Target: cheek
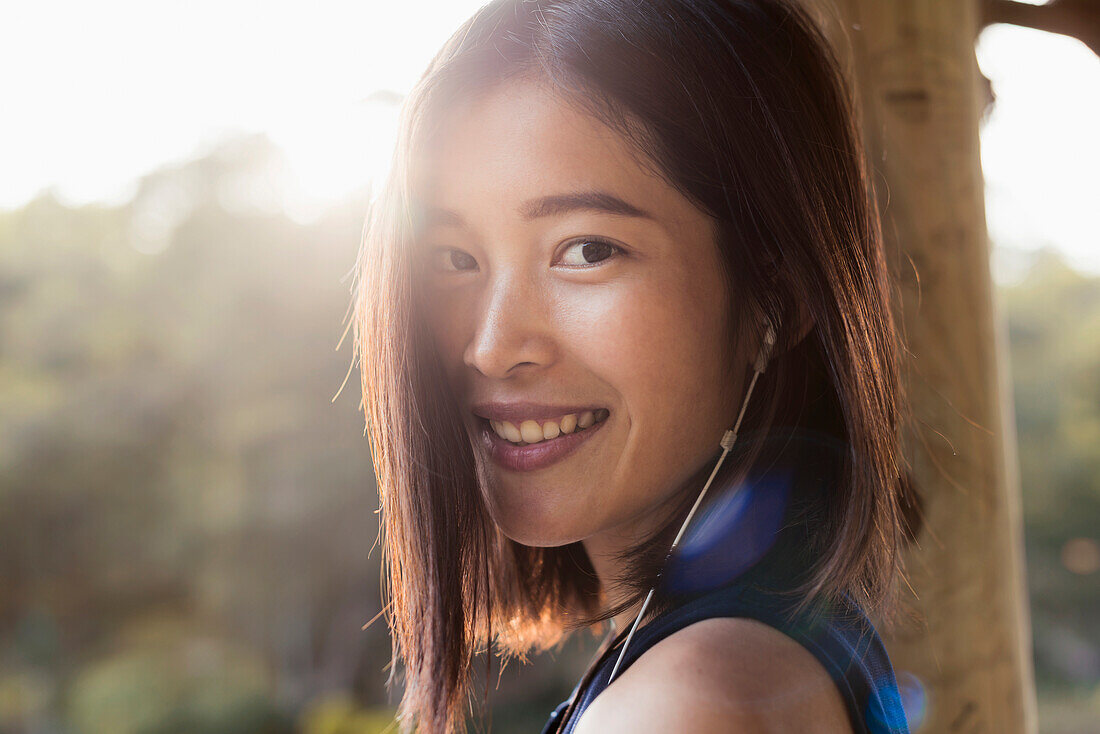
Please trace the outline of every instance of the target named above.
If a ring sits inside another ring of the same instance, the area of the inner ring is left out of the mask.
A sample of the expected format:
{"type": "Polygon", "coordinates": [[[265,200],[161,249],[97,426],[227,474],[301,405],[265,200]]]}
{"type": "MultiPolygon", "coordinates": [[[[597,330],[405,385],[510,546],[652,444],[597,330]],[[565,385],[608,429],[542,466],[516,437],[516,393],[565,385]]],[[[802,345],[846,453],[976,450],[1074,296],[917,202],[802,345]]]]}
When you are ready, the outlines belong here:
{"type": "Polygon", "coordinates": [[[659,277],[640,278],[608,285],[601,294],[586,293],[582,303],[572,307],[573,318],[569,327],[583,363],[606,379],[620,394],[633,420],[681,419],[698,414],[700,401],[709,404],[718,402],[716,390],[724,372],[727,350],[723,291],[721,282],[716,279],[702,281],[685,273],[665,270],[659,277]]]}
{"type": "Polygon", "coordinates": [[[428,303],[422,306],[421,310],[430,334],[434,346],[453,380],[460,381],[462,377],[463,353],[473,328],[473,316],[469,299],[440,291],[433,294],[428,303]]]}
{"type": "Polygon", "coordinates": [[[722,430],[733,420],[728,402],[731,387],[724,384],[727,372],[726,324],[728,319],[724,286],[719,275],[654,268],[643,277],[609,283],[599,294],[590,289],[573,309],[574,319],[569,323],[570,339],[585,367],[600,377],[619,395],[622,438],[615,482],[636,501],[647,502],[696,471],[703,460],[717,449],[722,430]]]}

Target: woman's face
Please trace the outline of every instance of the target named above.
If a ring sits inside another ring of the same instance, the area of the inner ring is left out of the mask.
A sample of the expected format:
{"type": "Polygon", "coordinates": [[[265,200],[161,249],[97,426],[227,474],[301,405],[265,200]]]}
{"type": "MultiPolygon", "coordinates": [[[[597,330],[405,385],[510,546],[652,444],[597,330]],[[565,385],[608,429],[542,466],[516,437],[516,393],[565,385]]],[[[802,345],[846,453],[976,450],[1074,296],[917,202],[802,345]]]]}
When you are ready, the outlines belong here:
{"type": "Polygon", "coordinates": [[[747,358],[732,353],[726,284],[710,218],[635,160],[625,139],[532,80],[511,80],[451,111],[430,151],[421,202],[424,217],[414,243],[423,260],[424,313],[475,442],[489,511],[506,536],[529,546],[552,546],[601,537],[633,542],[660,520],[654,511],[718,452],[721,435],[733,423],[747,358]]]}

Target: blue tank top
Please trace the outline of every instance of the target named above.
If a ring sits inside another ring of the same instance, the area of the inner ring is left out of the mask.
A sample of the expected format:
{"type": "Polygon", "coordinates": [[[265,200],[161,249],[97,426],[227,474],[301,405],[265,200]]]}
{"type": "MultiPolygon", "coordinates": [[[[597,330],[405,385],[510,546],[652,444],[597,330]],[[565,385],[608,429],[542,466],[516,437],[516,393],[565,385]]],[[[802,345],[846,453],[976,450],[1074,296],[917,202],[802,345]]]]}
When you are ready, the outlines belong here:
{"type": "MultiPolygon", "coordinates": [[[[709,618],[740,617],[753,619],[777,629],[806,648],[830,674],[844,701],[853,730],[858,734],[909,734],[908,726],[895,674],[879,635],[861,607],[848,596],[829,602],[817,598],[795,613],[796,590],[808,581],[808,572],[817,556],[810,530],[822,497],[826,496],[846,446],[824,435],[803,430],[798,437],[786,437],[783,445],[799,447],[794,461],[773,461],[737,492],[716,495],[710,515],[705,509],[698,521],[694,550],[669,570],[665,608],[637,630],[622,660],[617,677],[654,644],[693,623],[709,618]],[[725,582],[714,574],[725,565],[725,582]],[[766,552],[745,555],[753,547],[766,552]]],[[[573,734],[581,715],[604,689],[629,631],[629,625],[602,651],[569,697],[554,710],[542,734],[573,734]]],[[[692,542],[685,535],[684,548],[692,542]]]]}
{"type": "MultiPolygon", "coordinates": [[[[781,595],[751,574],[745,578],[694,597],[663,612],[638,629],[623,658],[617,677],[648,649],[664,638],[697,621],[718,617],[747,617],[772,626],[801,644],[824,666],[838,687],[847,709],[853,730],[859,734],[908,734],[908,727],[893,669],[880,637],[860,607],[847,597],[827,610],[820,606],[793,616],[787,613],[791,597],[781,595]]],[[[571,697],[555,708],[541,734],[572,734],[581,715],[604,689],[630,627],[621,632],[577,685],[571,697]]]]}

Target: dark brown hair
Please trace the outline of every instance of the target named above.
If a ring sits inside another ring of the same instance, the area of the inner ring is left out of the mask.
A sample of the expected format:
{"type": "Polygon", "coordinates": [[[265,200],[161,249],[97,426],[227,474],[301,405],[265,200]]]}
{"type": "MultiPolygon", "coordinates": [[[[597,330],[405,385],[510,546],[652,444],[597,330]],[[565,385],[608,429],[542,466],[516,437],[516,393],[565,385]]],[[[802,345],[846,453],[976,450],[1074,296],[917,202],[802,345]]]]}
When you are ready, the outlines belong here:
{"type": "MultiPolygon", "coordinates": [[[[637,603],[652,583],[672,537],[698,490],[680,494],[662,530],[630,552],[626,582],[635,594],[614,609],[602,609],[600,584],[580,542],[553,548],[526,547],[506,538],[490,519],[480,491],[474,447],[463,426],[462,416],[417,311],[410,247],[416,231],[416,161],[449,107],[517,74],[534,75],[625,136],[666,180],[715,220],[737,327],[730,339],[742,339],[765,315],[792,326],[804,308],[815,322],[807,337],[794,344],[793,328],[781,329],[777,357],[757,385],[742,433],[809,429],[833,437],[845,447],[830,482],[803,516],[813,562],[800,589],[805,598],[849,595],[869,609],[881,609],[898,571],[906,485],[899,437],[908,416],[900,375],[901,340],[892,317],[880,226],[860,135],[858,107],[832,49],[811,17],[791,0],[497,0],[481,8],[447,40],[402,106],[400,132],[389,177],[370,205],[354,286],[353,334],[362,377],[363,404],[379,490],[387,620],[393,633],[393,676],[400,658],[407,674],[400,716],[404,730],[448,731],[460,726],[473,656],[494,644],[505,657],[552,647],[566,632],[608,618],[637,603]]],[[[731,460],[729,474],[747,468],[731,460]]]]}

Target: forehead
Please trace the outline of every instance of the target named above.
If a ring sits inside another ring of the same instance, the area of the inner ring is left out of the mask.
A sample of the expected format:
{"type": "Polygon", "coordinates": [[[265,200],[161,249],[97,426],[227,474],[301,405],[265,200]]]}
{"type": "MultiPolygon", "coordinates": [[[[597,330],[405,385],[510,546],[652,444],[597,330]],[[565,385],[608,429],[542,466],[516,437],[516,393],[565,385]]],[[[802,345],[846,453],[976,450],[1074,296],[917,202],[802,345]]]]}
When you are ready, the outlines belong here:
{"type": "Polygon", "coordinates": [[[540,197],[577,192],[604,192],[666,222],[702,214],[657,173],[653,163],[641,155],[626,137],[578,107],[545,82],[523,77],[500,82],[489,90],[448,110],[438,122],[437,132],[424,148],[414,179],[417,197],[426,208],[443,207],[449,210],[496,214],[514,219],[530,219],[521,204],[540,197]]]}

